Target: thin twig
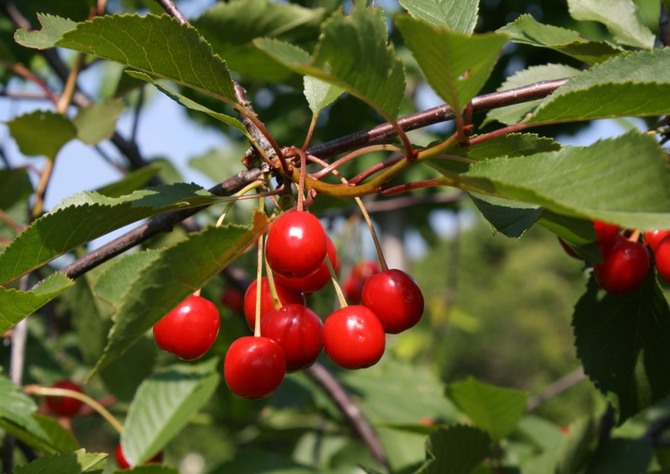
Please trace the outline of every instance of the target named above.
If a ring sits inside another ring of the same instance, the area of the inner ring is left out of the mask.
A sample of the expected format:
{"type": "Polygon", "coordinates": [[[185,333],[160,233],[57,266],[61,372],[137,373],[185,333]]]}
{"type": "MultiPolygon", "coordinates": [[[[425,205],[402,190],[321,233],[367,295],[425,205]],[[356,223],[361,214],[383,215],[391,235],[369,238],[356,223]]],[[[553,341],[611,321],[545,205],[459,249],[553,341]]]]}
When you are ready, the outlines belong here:
{"type": "Polygon", "coordinates": [[[158,2],[168,14],[178,20],[180,24],[184,25],[188,22],[183,14],[175,4],[172,0],[157,0],[158,2]]]}
{"type": "Polygon", "coordinates": [[[532,397],[530,397],[527,403],[527,411],[533,411],[546,401],[551,399],[559,395],[585,379],[585,376],[582,365],[575,369],[544,388],[541,392],[532,397]]]}

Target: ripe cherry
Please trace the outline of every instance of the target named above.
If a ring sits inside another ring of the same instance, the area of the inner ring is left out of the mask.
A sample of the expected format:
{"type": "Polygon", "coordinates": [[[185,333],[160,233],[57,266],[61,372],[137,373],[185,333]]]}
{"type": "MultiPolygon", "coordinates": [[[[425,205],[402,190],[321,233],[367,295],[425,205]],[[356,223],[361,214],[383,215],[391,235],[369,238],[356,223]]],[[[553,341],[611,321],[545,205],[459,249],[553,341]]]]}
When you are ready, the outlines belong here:
{"type": "Polygon", "coordinates": [[[266,257],[269,265],[275,272],[288,277],[305,277],[318,270],[325,258],[327,250],[327,240],[325,231],[318,218],[307,212],[293,210],[282,213],[272,225],[267,235],[266,248],[266,257]]]}
{"type": "Polygon", "coordinates": [[[610,293],[627,293],[635,290],[641,286],[651,268],[651,261],[648,249],[642,244],[628,240],[622,235],[618,235],[610,241],[601,245],[602,263],[594,264],[593,268],[595,279],[603,289],[610,293]]]}
{"type": "Polygon", "coordinates": [[[644,232],[644,240],[654,252],[656,249],[660,243],[665,237],[670,236],[670,230],[655,230],[651,231],[644,232]]]}
{"type": "Polygon", "coordinates": [[[371,310],[379,319],[386,332],[394,334],[401,332],[413,326],[420,320],[424,310],[424,300],[421,290],[409,274],[397,269],[391,269],[373,275],[368,278],[362,290],[362,304],[371,310]]]}
{"type": "Polygon", "coordinates": [[[603,243],[608,241],[614,238],[618,235],[620,235],[621,228],[617,225],[604,222],[596,220],[592,222],[596,233],[596,238],[597,242],[603,243]]]}
{"type": "Polygon", "coordinates": [[[220,301],[223,306],[229,309],[234,313],[239,314],[243,313],[244,307],[244,293],[236,287],[226,287],[222,292],[220,296],[220,301]]]}
{"type": "Polygon", "coordinates": [[[199,296],[191,295],[154,325],[153,330],[154,339],[159,347],[163,350],[171,353],[185,360],[191,360],[201,357],[210,349],[217,337],[220,326],[220,317],[217,307],[211,301],[199,296]]]}
{"type": "Polygon", "coordinates": [[[263,399],[275,392],[281,383],[286,373],[286,363],[283,351],[279,343],[266,337],[244,336],[234,341],[229,348],[224,361],[224,378],[231,391],[242,398],[251,399],[263,399]]]}
{"type": "Polygon", "coordinates": [[[670,282],[670,236],[667,236],[660,241],[656,246],[654,252],[655,263],[659,276],[667,282],[670,282]]]}
{"type": "Polygon", "coordinates": [[[310,309],[304,305],[290,304],[271,312],[264,316],[261,322],[261,334],[279,343],[285,354],[287,372],[293,372],[307,367],[313,364],[322,352],[323,348],[322,334],[323,324],[319,317],[310,309]]]}
{"type": "Polygon", "coordinates": [[[324,350],[335,364],[346,369],[357,369],[372,366],[380,360],[385,350],[385,334],[384,329],[376,315],[369,308],[359,305],[354,305],[341,308],[327,317],[324,324],[323,333],[324,350]]]}
{"type": "MultiPolygon", "coordinates": [[[[252,330],[255,326],[256,300],[256,296],[257,280],[254,280],[246,290],[244,298],[244,313],[248,325],[252,330]]],[[[287,288],[275,281],[275,286],[278,297],[282,306],[290,304],[305,304],[305,297],[301,293],[287,288]]],[[[275,309],[273,301],[272,295],[267,277],[261,277],[261,296],[260,315],[261,319],[267,314],[275,309]]]]}
{"type": "Polygon", "coordinates": [[[367,278],[381,271],[378,263],[374,261],[362,261],[355,264],[352,268],[350,276],[343,281],[343,289],[346,300],[351,304],[360,304],[361,302],[363,287],[367,278]]]}
{"type": "MultiPolygon", "coordinates": [[[[319,269],[305,277],[287,277],[279,273],[275,274],[275,281],[287,288],[297,291],[309,294],[317,291],[323,288],[331,281],[331,277],[327,262],[324,260],[319,269]]],[[[327,236],[327,255],[336,274],[339,273],[340,264],[335,247],[331,239],[327,236]]]]}
{"type": "MultiPolygon", "coordinates": [[[[68,417],[76,416],[83,405],[83,402],[75,398],[58,396],[46,396],[45,402],[50,411],[59,416],[68,417]]],[[[50,386],[53,388],[67,389],[81,393],[83,393],[82,388],[77,384],[69,380],[58,380],[50,386]]]]}
{"type": "MultiPolygon", "coordinates": [[[[130,469],[131,467],[130,463],[126,459],[122,449],[121,444],[118,444],[115,451],[115,456],[118,466],[122,469],[130,469]]],[[[143,464],[161,463],[163,459],[163,453],[159,452],[154,456],[150,459],[143,464]]]]}

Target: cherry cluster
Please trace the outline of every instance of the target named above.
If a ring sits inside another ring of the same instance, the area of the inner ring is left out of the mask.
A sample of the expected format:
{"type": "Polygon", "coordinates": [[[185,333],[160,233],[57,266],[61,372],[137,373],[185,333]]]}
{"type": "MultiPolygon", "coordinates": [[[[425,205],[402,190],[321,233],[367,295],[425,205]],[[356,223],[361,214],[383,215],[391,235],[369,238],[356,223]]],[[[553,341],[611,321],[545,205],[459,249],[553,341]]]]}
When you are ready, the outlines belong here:
{"type": "Polygon", "coordinates": [[[250,285],[244,296],[244,313],[250,329],[256,328],[256,319],[260,318],[259,333],[237,339],[230,347],[224,360],[224,376],[229,389],[239,396],[250,399],[266,398],[279,387],[286,373],[304,369],[313,364],[324,350],[335,364],[345,369],[357,369],[371,366],[380,360],[385,350],[387,333],[398,333],[415,325],[423,315],[424,302],[422,293],[412,278],[400,270],[381,270],[377,264],[362,264],[354,267],[348,286],[358,289],[345,291],[351,305],[342,300],[342,307],[326,317],[324,321],[306,305],[306,296],[323,289],[339,271],[340,264],[335,247],[317,217],[305,211],[291,210],[283,213],[274,221],[266,237],[265,257],[273,278],[263,277],[250,285]]]}
{"type": "MultiPolygon", "coordinates": [[[[639,289],[654,265],[657,269],[659,276],[670,283],[670,230],[655,230],[642,233],[625,229],[616,225],[594,220],[594,229],[596,233],[596,240],[600,253],[602,261],[593,265],[593,273],[596,280],[601,287],[609,293],[620,294],[632,292],[639,289]]],[[[580,258],[571,248],[561,241],[567,252],[572,256],[580,258]]]]}

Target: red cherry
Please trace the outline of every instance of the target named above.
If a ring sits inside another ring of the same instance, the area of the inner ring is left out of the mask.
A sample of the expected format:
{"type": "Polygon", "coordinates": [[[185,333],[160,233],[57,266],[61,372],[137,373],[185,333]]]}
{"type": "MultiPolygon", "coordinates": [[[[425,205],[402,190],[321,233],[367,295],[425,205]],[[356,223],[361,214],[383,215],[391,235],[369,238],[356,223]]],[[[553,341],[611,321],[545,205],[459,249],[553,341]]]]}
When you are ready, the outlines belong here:
{"type": "Polygon", "coordinates": [[[217,337],[220,326],[220,317],[217,307],[211,301],[199,296],[191,295],[154,325],[153,330],[154,339],[159,347],[163,350],[171,353],[185,360],[192,360],[201,357],[210,349],[217,337]]]}
{"type": "Polygon", "coordinates": [[[654,254],[655,263],[659,276],[667,282],[670,282],[670,236],[667,236],[660,241],[655,247],[654,254]]]}
{"type": "Polygon", "coordinates": [[[381,270],[377,262],[373,261],[362,261],[355,264],[352,269],[350,276],[343,281],[343,290],[346,300],[351,304],[361,304],[362,292],[366,280],[372,275],[380,272],[381,270]]]}
{"type": "Polygon", "coordinates": [[[596,280],[603,289],[610,293],[627,293],[635,290],[641,286],[651,267],[651,261],[649,252],[645,246],[637,242],[630,241],[620,234],[608,243],[601,245],[602,263],[594,264],[593,269],[596,280]]]}
{"type": "Polygon", "coordinates": [[[362,304],[370,309],[379,319],[386,333],[397,334],[417,324],[424,312],[424,300],[421,290],[409,274],[397,269],[391,269],[373,275],[368,278],[363,288],[362,295],[362,304]]]}
{"type": "Polygon", "coordinates": [[[233,287],[226,287],[222,292],[220,297],[220,301],[223,306],[229,309],[234,313],[239,314],[243,313],[244,307],[244,293],[237,288],[233,287]]]}
{"type": "Polygon", "coordinates": [[[307,212],[293,210],[285,212],[278,217],[272,225],[267,235],[266,248],[266,257],[269,265],[275,272],[288,277],[305,277],[318,270],[325,258],[327,251],[327,242],[325,230],[319,220],[313,215],[307,212]]]}
{"type": "Polygon", "coordinates": [[[372,366],[380,360],[385,350],[385,334],[384,329],[376,315],[369,308],[359,305],[353,305],[339,309],[327,317],[324,324],[323,333],[324,350],[335,364],[346,369],[357,369],[372,366]]]}
{"type": "MultiPolygon", "coordinates": [[[[131,467],[130,463],[126,459],[122,449],[121,444],[118,444],[115,451],[115,456],[118,466],[122,469],[130,469],[131,467]]],[[[159,452],[154,456],[143,464],[161,463],[163,459],[163,453],[159,452]]]]}
{"type": "Polygon", "coordinates": [[[226,354],[224,362],[224,378],[231,391],[242,398],[251,399],[264,399],[276,391],[285,376],[286,368],[285,356],[279,343],[266,337],[245,336],[234,341],[226,354]]]}
{"type": "Polygon", "coordinates": [[[615,224],[611,224],[596,220],[592,222],[596,233],[596,240],[599,242],[605,242],[610,240],[620,234],[621,228],[615,224]]]}
{"type": "MultiPolygon", "coordinates": [[[[50,411],[59,416],[70,417],[75,416],[83,405],[83,402],[75,398],[58,396],[46,396],[45,402],[50,411]]],[[[83,393],[82,388],[77,384],[69,380],[58,380],[50,386],[53,388],[67,389],[81,393],[83,393]]]]}
{"type": "MultiPolygon", "coordinates": [[[[246,290],[244,298],[244,312],[249,328],[253,330],[255,326],[256,300],[256,294],[257,282],[255,279],[246,290]]],[[[278,297],[282,306],[290,304],[305,304],[305,298],[301,293],[287,288],[275,281],[275,286],[278,297]]],[[[270,312],[275,310],[272,295],[267,277],[261,277],[261,303],[260,316],[261,318],[270,312]]]]}
{"type": "MultiPolygon", "coordinates": [[[[275,274],[275,281],[292,290],[307,293],[313,293],[323,288],[332,280],[328,266],[325,259],[318,270],[305,277],[287,277],[279,273],[275,274]]],[[[335,247],[331,239],[327,236],[327,255],[336,274],[338,274],[340,265],[335,247]]]]}
{"type": "Polygon", "coordinates": [[[279,343],[282,348],[286,358],[286,372],[293,372],[307,367],[313,364],[322,352],[323,348],[322,336],[323,324],[319,317],[310,309],[303,305],[291,304],[271,312],[264,316],[261,322],[261,333],[265,337],[272,339],[279,343]]]}
{"type": "Polygon", "coordinates": [[[655,251],[661,241],[665,239],[665,237],[670,236],[670,230],[654,230],[652,231],[648,231],[644,233],[644,238],[645,242],[649,245],[652,250],[655,251]]]}

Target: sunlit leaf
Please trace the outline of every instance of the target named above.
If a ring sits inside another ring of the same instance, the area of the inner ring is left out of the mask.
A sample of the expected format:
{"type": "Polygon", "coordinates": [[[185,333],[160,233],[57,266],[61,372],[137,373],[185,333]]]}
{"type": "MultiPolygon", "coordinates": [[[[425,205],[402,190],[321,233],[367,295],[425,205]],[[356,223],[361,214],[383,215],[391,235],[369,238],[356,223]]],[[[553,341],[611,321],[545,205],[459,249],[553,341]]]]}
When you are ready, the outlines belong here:
{"type": "Polygon", "coordinates": [[[342,88],[313,77],[305,76],[304,79],[304,94],[308,102],[310,109],[314,115],[318,114],[325,108],[334,102],[344,91],[342,88]]]}
{"type": "Polygon", "coordinates": [[[102,462],[109,456],[105,453],[87,453],[83,449],[73,452],[50,454],[41,457],[27,464],[17,467],[14,472],[16,474],[42,474],[49,472],[63,474],[80,474],[103,468],[102,462]]]}
{"type": "Polygon", "coordinates": [[[439,27],[447,27],[453,31],[469,34],[473,32],[477,22],[479,0],[400,0],[400,5],[407,10],[409,14],[416,18],[427,22],[439,27]]]}
{"type": "Polygon", "coordinates": [[[77,136],[77,129],[67,117],[50,111],[34,111],[15,118],[7,123],[10,132],[22,153],[29,156],[45,156],[53,160],[62,147],[77,136]],[[37,135],[41,138],[36,139],[37,135]]]}

